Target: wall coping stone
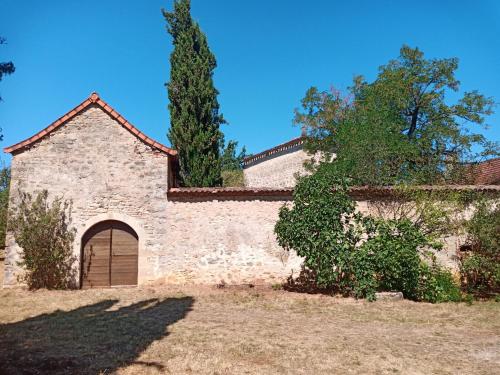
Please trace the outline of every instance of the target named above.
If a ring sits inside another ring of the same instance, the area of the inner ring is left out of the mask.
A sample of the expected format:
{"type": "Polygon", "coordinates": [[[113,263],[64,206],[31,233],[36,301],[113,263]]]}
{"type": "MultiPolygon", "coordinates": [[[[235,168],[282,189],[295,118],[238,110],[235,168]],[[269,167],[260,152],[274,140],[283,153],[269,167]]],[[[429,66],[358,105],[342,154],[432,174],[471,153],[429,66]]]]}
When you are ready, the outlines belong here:
{"type": "MultiPolygon", "coordinates": [[[[239,187],[186,187],[184,188],[170,188],[167,193],[169,197],[176,198],[196,198],[201,197],[214,199],[226,197],[243,197],[248,198],[271,197],[280,197],[286,199],[292,199],[294,188],[290,187],[286,188],[261,188],[239,187]]],[[[496,196],[500,195],[500,185],[421,185],[410,188],[416,190],[432,192],[467,191],[475,191],[490,195],[496,196]]],[[[358,186],[350,188],[349,194],[354,198],[370,199],[377,198],[392,197],[401,191],[399,187],[391,186],[382,186],[378,187],[366,186],[358,186]]]]}
{"type": "Polygon", "coordinates": [[[244,159],[243,162],[244,167],[247,167],[251,165],[278,153],[288,150],[304,143],[304,137],[299,137],[291,140],[285,143],[276,146],[267,150],[261,152],[254,155],[249,156],[244,159]]]}

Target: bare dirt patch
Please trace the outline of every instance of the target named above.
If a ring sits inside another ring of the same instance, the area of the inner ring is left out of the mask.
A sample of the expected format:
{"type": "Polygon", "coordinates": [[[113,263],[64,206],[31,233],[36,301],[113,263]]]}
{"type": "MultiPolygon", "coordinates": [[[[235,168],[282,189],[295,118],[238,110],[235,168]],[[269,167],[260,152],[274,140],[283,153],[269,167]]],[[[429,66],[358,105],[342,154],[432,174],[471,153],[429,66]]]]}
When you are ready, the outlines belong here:
{"type": "Polygon", "coordinates": [[[227,289],[184,287],[149,286],[140,288],[75,291],[50,291],[0,290],[0,373],[18,374],[64,374],[68,373],[95,374],[115,373],[124,374],[188,374],[290,374],[372,373],[437,374],[487,374],[500,373],[500,304],[494,302],[476,303],[471,306],[463,304],[428,304],[405,301],[372,303],[318,295],[306,295],[266,289],[227,289]]]}

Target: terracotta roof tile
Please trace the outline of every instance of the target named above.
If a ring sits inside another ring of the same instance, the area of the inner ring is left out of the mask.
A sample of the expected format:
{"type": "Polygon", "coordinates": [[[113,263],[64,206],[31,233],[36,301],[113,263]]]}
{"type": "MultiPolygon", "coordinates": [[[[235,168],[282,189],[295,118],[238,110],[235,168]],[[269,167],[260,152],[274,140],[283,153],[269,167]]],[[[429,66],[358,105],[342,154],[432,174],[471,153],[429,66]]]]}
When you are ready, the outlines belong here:
{"type": "MultiPolygon", "coordinates": [[[[269,196],[290,199],[293,193],[294,188],[260,188],[238,187],[192,187],[188,188],[170,188],[168,192],[168,197],[210,197],[214,198],[221,197],[258,197],[269,196]]],[[[413,189],[427,191],[476,191],[495,196],[500,195],[500,185],[423,185],[417,186],[413,189]]],[[[367,199],[381,197],[388,197],[400,191],[398,187],[384,186],[377,187],[365,186],[358,186],[350,188],[349,194],[353,197],[360,199],[367,199]]]]}
{"type": "Polygon", "coordinates": [[[494,158],[477,164],[473,166],[473,178],[475,183],[484,185],[489,184],[496,185],[500,185],[500,158],[494,158]]]}
{"type": "Polygon", "coordinates": [[[168,197],[247,197],[266,196],[283,197],[291,198],[293,192],[293,188],[259,188],[237,187],[190,187],[188,188],[170,188],[168,192],[168,197]]]}
{"type": "Polygon", "coordinates": [[[165,153],[173,156],[177,154],[177,151],[163,145],[162,144],[151,139],[141,132],[110,106],[100,98],[98,94],[94,92],[80,104],[73,109],[36,134],[14,145],[4,148],[4,152],[11,153],[30,147],[34,143],[45,137],[53,131],[61,126],[78,114],[93,104],[97,105],[126,128],[127,130],[153,148],[165,153]]]}

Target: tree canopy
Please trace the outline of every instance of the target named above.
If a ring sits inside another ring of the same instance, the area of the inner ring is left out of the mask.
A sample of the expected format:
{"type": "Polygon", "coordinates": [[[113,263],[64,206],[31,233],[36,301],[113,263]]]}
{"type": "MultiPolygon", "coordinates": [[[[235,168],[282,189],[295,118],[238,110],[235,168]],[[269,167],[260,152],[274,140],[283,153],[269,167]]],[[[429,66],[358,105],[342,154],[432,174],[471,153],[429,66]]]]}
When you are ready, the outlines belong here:
{"type": "Polygon", "coordinates": [[[213,79],[213,72],[216,67],[216,60],[207,43],[207,39],[196,22],[190,17],[190,0],[179,0],[174,2],[174,10],[170,12],[163,10],[163,14],[167,22],[167,29],[173,39],[174,49],[170,57],[171,68],[170,75],[170,81],[166,84],[168,91],[171,124],[168,135],[172,145],[179,152],[179,176],[183,186],[218,186],[222,184],[221,173],[220,151],[224,144],[224,137],[219,129],[219,125],[225,123],[223,115],[219,113],[218,92],[214,86],[213,79]]]}
{"type": "Polygon", "coordinates": [[[494,101],[476,91],[465,92],[456,103],[450,104],[450,93],[459,91],[460,83],[455,76],[459,59],[426,59],[421,49],[402,46],[399,57],[380,67],[377,78],[369,84],[362,76],[356,76],[346,95],[336,90],[321,91],[314,87],[310,88],[302,102],[302,111],[296,110],[295,123],[303,127],[307,133],[306,149],[312,152],[336,153],[336,169],[353,179],[353,183],[375,185],[406,183],[451,183],[463,180],[466,163],[498,152],[498,145],[488,141],[483,136],[472,131],[474,126],[485,126],[485,117],[493,113],[494,101]]]}
{"type": "Polygon", "coordinates": [[[242,169],[243,165],[243,161],[246,156],[246,147],[244,146],[240,149],[239,153],[237,152],[238,142],[231,139],[227,144],[222,153],[221,158],[221,167],[223,171],[227,171],[238,170],[242,169]]]}
{"type": "MultiPolygon", "coordinates": [[[[0,62],[0,80],[1,82],[4,77],[4,76],[9,75],[15,72],[15,68],[14,64],[10,61],[8,62],[0,62]]],[[[6,40],[2,37],[0,37],[0,45],[5,44],[6,40]]],[[[0,102],[2,99],[0,95],[0,97],[0,102]]]]}
{"type": "MultiPolygon", "coordinates": [[[[14,64],[10,61],[8,62],[0,62],[0,80],[1,82],[4,77],[4,76],[9,75],[15,72],[15,68],[14,64]]],[[[0,45],[5,44],[6,40],[2,37],[0,35],[0,45]]],[[[3,138],[3,136],[1,133],[1,127],[0,129],[0,142],[3,138]]],[[[2,97],[0,95],[0,101],[2,101],[2,97]]]]}

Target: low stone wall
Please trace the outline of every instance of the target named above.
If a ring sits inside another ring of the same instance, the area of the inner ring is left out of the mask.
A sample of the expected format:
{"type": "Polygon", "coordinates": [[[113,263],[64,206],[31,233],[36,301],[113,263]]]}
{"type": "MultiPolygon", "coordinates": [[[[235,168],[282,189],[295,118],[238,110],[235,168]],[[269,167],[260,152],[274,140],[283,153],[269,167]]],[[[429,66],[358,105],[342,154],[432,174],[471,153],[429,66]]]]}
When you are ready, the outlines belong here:
{"type": "MultiPolygon", "coordinates": [[[[278,245],[274,232],[274,226],[278,218],[279,209],[285,204],[291,204],[292,189],[206,188],[170,188],[167,209],[168,252],[151,262],[158,265],[155,273],[156,279],[161,279],[168,283],[235,284],[254,283],[252,284],[282,282],[292,274],[298,275],[302,261],[293,251],[287,252],[278,245]]],[[[391,202],[392,188],[375,189],[365,188],[352,188],[351,195],[356,202],[359,211],[366,214],[376,215],[376,202],[385,201],[391,202]]],[[[436,254],[438,262],[448,267],[457,268],[457,250],[464,241],[463,236],[451,236],[444,239],[445,247],[436,254]]],[[[500,188],[490,187],[490,193],[497,197],[500,192],[500,188]]],[[[478,187],[468,187],[474,190],[478,187]]]]}
{"type": "Polygon", "coordinates": [[[299,272],[302,261],[295,253],[283,250],[277,243],[274,232],[274,226],[278,216],[279,209],[288,199],[284,197],[268,197],[262,196],[244,197],[238,196],[198,197],[170,197],[167,209],[168,215],[167,228],[170,253],[160,257],[157,275],[168,283],[255,284],[283,282],[290,274],[299,272]]]}
{"type": "MultiPolygon", "coordinates": [[[[278,218],[279,210],[284,204],[291,204],[292,189],[204,188],[171,188],[164,198],[162,211],[165,215],[161,232],[164,236],[157,238],[151,238],[147,232],[138,230],[139,242],[139,284],[158,282],[177,284],[270,284],[283,282],[290,275],[299,273],[302,261],[293,251],[287,252],[278,245],[274,232],[274,227],[278,218]]],[[[390,200],[391,189],[355,189],[351,191],[352,198],[356,200],[359,212],[374,214],[374,202],[382,200],[390,200]]],[[[463,238],[457,237],[446,238],[446,247],[437,255],[440,262],[450,267],[456,266],[456,252],[463,238]]],[[[152,225],[156,218],[145,214],[141,219],[144,225],[152,225]]],[[[126,217],[115,216],[114,219],[128,222],[126,217]]],[[[500,187],[492,190],[496,198],[500,192],[500,187]]],[[[131,222],[132,228],[141,227],[137,223],[131,222]]],[[[107,217],[96,217],[95,221],[109,218],[107,217]]]]}

